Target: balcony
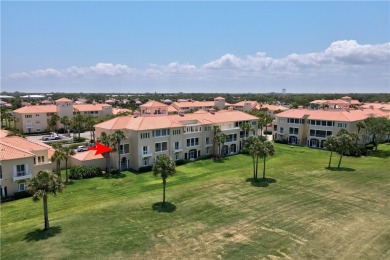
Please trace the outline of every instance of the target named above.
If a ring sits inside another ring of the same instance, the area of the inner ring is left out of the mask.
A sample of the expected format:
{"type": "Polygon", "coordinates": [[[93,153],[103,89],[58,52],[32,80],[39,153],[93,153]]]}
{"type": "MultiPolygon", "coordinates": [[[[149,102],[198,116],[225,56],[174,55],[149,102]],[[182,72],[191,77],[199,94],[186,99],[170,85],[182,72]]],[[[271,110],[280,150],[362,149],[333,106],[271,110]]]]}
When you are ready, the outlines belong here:
{"type": "Polygon", "coordinates": [[[143,151],[142,154],[142,158],[152,157],[150,156],[152,156],[152,152],[150,151],[143,151]]]}
{"type": "Polygon", "coordinates": [[[176,153],[182,152],[184,150],[182,148],[178,149],[175,148],[174,151],[176,153]]]}
{"type": "Polygon", "coordinates": [[[32,177],[31,171],[30,173],[18,173],[13,175],[13,180],[14,182],[20,180],[27,179],[31,179],[32,177]]]}

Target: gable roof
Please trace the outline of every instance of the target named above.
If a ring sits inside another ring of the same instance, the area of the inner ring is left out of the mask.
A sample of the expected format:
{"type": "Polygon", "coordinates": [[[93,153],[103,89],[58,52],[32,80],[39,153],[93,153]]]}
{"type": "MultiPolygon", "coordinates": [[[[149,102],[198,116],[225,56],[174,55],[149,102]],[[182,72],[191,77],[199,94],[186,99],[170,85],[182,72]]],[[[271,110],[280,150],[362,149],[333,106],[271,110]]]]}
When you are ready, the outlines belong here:
{"type": "Polygon", "coordinates": [[[100,159],[104,158],[105,157],[101,154],[95,155],[96,151],[94,150],[87,150],[89,151],[79,152],[73,155],[71,155],[71,157],[79,161],[84,161],[100,159]]]}
{"type": "Polygon", "coordinates": [[[72,102],[74,101],[66,98],[59,98],[61,99],[57,99],[56,102],[72,102]]]}
{"type": "Polygon", "coordinates": [[[8,160],[33,157],[36,156],[31,152],[20,148],[5,141],[7,140],[4,140],[10,137],[3,137],[5,138],[0,138],[0,160],[8,160]]]}
{"type": "Polygon", "coordinates": [[[45,143],[31,141],[27,139],[21,137],[15,136],[10,136],[8,137],[4,137],[0,139],[2,141],[0,142],[6,143],[12,146],[17,147],[21,147],[24,151],[28,151],[28,152],[44,150],[53,149],[51,146],[44,144],[45,143]]]}
{"type": "Polygon", "coordinates": [[[142,107],[140,108],[145,107],[168,107],[168,105],[162,103],[154,100],[151,100],[149,101],[139,107],[142,107]]]}

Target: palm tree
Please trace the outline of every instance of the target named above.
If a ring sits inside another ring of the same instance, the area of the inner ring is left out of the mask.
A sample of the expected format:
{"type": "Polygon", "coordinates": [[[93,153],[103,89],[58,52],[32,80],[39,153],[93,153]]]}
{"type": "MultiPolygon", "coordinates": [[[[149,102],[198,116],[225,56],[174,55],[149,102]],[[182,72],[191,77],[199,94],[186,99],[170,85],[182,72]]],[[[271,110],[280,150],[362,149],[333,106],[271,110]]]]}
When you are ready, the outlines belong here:
{"type": "Polygon", "coordinates": [[[257,180],[257,174],[258,156],[258,145],[260,141],[259,139],[253,136],[250,136],[247,140],[245,146],[246,149],[248,150],[249,154],[252,158],[253,166],[253,178],[256,182],[257,180]]]}
{"type": "Polygon", "coordinates": [[[263,114],[260,114],[259,117],[258,122],[258,126],[260,130],[260,134],[262,137],[263,133],[263,128],[266,123],[266,122],[265,118],[263,114]]]}
{"type": "Polygon", "coordinates": [[[176,166],[174,161],[168,156],[164,154],[160,154],[162,155],[157,156],[156,161],[153,166],[153,173],[156,177],[156,175],[161,175],[163,186],[163,198],[162,205],[165,205],[165,197],[166,180],[169,176],[173,176],[174,175],[176,171],[175,166],[176,166]]]}
{"type": "MultiPolygon", "coordinates": [[[[111,138],[112,137],[105,132],[102,132],[100,137],[99,140],[102,144],[108,147],[110,147],[111,141],[110,143],[111,138]]],[[[102,155],[106,158],[106,173],[109,173],[110,175],[110,167],[109,162],[110,154],[109,152],[102,155]]]]}
{"type": "Polygon", "coordinates": [[[246,145],[244,144],[246,140],[247,136],[247,134],[252,128],[251,124],[246,122],[243,122],[240,126],[241,129],[244,133],[242,141],[242,146],[246,145]]]}
{"type": "Polygon", "coordinates": [[[126,139],[126,135],[124,131],[122,130],[116,130],[111,136],[111,140],[115,147],[115,145],[117,145],[118,159],[118,164],[119,174],[121,173],[121,169],[120,160],[121,162],[120,153],[120,144],[123,139],[126,139]]]}
{"type": "Polygon", "coordinates": [[[80,114],[77,114],[72,120],[71,122],[72,128],[78,132],[78,137],[80,140],[80,133],[84,126],[85,120],[84,116],[80,114]]]}
{"type": "Polygon", "coordinates": [[[33,200],[37,202],[41,196],[43,198],[44,218],[44,229],[49,230],[48,208],[47,201],[47,196],[50,192],[55,196],[57,192],[61,192],[63,187],[60,178],[56,175],[47,171],[39,171],[37,175],[32,178],[28,186],[28,191],[33,194],[33,200]]]}
{"type": "Polygon", "coordinates": [[[266,170],[265,172],[266,166],[266,158],[269,156],[273,156],[275,153],[274,147],[272,143],[269,141],[263,141],[265,142],[260,142],[262,145],[258,148],[260,148],[259,155],[260,158],[263,158],[263,179],[265,179],[265,178],[266,170]]]}
{"type": "Polygon", "coordinates": [[[66,176],[66,180],[65,183],[67,184],[69,182],[68,175],[68,160],[70,156],[75,154],[75,153],[74,149],[72,149],[69,147],[62,147],[61,150],[62,150],[63,158],[65,161],[66,176]]]}
{"type": "Polygon", "coordinates": [[[95,126],[96,122],[95,118],[91,117],[93,116],[90,116],[90,115],[86,117],[85,126],[88,131],[90,131],[90,138],[91,140],[95,140],[95,135],[94,130],[95,132],[94,124],[95,126]]]}
{"type": "Polygon", "coordinates": [[[62,123],[64,127],[64,132],[66,133],[68,130],[71,124],[71,121],[68,116],[64,116],[60,119],[60,123],[62,123]]]}
{"type": "Polygon", "coordinates": [[[331,166],[332,155],[333,151],[337,148],[337,137],[332,135],[330,136],[328,136],[324,144],[325,147],[331,152],[330,155],[328,166],[329,169],[331,166]]]}
{"type": "Polygon", "coordinates": [[[56,132],[57,121],[61,119],[60,118],[57,114],[52,115],[48,120],[47,118],[47,123],[49,127],[52,132],[56,132]]]}
{"type": "Polygon", "coordinates": [[[52,163],[53,162],[56,162],[56,173],[59,177],[61,181],[61,179],[60,164],[62,159],[66,159],[64,157],[64,153],[62,152],[62,148],[61,144],[56,144],[58,143],[54,144],[53,143],[53,148],[55,148],[55,151],[51,158],[52,163]]]}
{"type": "Polygon", "coordinates": [[[213,147],[214,159],[216,158],[217,150],[216,152],[218,138],[217,138],[220,134],[222,132],[220,126],[216,125],[214,125],[213,128],[213,147]]]}
{"type": "Polygon", "coordinates": [[[272,122],[274,118],[268,115],[266,115],[264,116],[265,130],[265,134],[266,136],[268,131],[268,127],[267,125],[271,123],[272,123],[272,122]]]}
{"type": "Polygon", "coordinates": [[[351,136],[347,134],[342,134],[337,137],[337,150],[340,154],[340,156],[338,164],[338,168],[340,168],[342,158],[344,154],[348,152],[353,144],[353,140],[351,136]]]}

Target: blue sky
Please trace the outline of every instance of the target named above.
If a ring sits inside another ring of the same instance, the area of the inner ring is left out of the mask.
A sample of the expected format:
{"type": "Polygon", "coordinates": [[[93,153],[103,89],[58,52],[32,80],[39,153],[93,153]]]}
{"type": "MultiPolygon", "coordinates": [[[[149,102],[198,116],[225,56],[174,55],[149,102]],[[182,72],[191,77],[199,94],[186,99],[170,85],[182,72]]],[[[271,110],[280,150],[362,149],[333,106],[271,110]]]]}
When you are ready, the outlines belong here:
{"type": "Polygon", "coordinates": [[[289,92],[390,92],[390,2],[161,2],[19,2],[1,1],[1,91],[61,92],[221,92],[280,92],[283,87],[289,92]]]}

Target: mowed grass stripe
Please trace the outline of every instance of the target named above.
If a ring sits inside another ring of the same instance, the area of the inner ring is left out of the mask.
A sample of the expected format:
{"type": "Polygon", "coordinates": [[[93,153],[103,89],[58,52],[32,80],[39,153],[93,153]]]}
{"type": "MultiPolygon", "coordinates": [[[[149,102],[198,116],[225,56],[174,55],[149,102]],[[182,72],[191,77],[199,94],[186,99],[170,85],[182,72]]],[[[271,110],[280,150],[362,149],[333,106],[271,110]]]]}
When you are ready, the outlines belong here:
{"type": "MultiPolygon", "coordinates": [[[[228,259],[257,258],[319,258],[330,257],[343,259],[360,258],[380,259],[389,255],[389,246],[386,238],[390,237],[390,229],[382,227],[389,225],[389,210],[388,197],[389,179],[388,172],[389,158],[366,157],[362,158],[344,158],[342,165],[346,169],[342,171],[326,170],[329,152],[301,147],[293,147],[275,144],[277,155],[267,160],[267,176],[276,180],[267,187],[256,187],[246,180],[252,177],[252,158],[242,155],[229,157],[222,163],[216,163],[210,160],[197,161],[177,168],[177,175],[168,179],[167,188],[167,199],[177,207],[173,213],[160,213],[152,211],[152,204],[161,200],[162,187],[160,178],[154,177],[151,173],[135,174],[128,172],[121,178],[99,178],[76,181],[55,198],[49,197],[49,215],[52,227],[58,227],[62,230],[49,239],[26,241],[27,234],[43,226],[42,203],[35,204],[28,199],[2,204],[1,249],[2,259],[20,258],[101,259],[112,257],[140,259],[160,258],[213,258],[222,257],[228,259]]],[[[380,149],[390,151],[389,146],[382,145],[380,149]]],[[[333,161],[335,166],[338,158],[335,154],[333,161]]],[[[261,177],[262,163],[258,172],[261,177]]]]}

